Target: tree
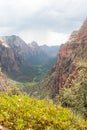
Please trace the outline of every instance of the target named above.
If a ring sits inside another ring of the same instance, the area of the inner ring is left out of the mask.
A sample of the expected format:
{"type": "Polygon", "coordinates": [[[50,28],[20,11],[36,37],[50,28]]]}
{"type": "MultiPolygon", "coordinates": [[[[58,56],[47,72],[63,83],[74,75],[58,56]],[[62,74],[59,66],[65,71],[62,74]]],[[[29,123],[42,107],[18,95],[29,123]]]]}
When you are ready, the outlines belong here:
{"type": "Polygon", "coordinates": [[[61,102],[62,106],[70,107],[71,108],[77,112],[78,112],[87,119],[87,68],[85,63],[85,66],[80,66],[79,68],[79,72],[78,76],[74,81],[73,79],[71,88],[65,88],[65,87],[61,90],[59,95],[59,99],[61,102]]]}

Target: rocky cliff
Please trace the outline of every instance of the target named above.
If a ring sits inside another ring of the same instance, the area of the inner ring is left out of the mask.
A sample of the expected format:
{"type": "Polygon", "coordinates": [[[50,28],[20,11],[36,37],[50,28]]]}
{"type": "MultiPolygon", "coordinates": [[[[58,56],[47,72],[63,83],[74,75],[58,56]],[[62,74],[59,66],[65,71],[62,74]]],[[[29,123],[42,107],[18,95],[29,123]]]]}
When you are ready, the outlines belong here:
{"type": "Polygon", "coordinates": [[[9,72],[7,71],[11,72],[9,71],[14,71],[18,72],[20,68],[20,64],[24,64],[26,60],[27,56],[28,58],[29,52],[28,45],[20,38],[17,36],[14,35],[10,36],[4,36],[0,37],[0,61],[2,69],[3,70],[9,72]]]}
{"type": "Polygon", "coordinates": [[[46,50],[42,50],[40,46],[35,42],[32,42],[32,44],[29,44],[29,45],[19,37],[15,35],[11,35],[13,36],[1,36],[0,39],[0,66],[2,69],[2,71],[6,73],[11,78],[15,80],[22,81],[31,81],[37,76],[42,77],[43,74],[40,73],[46,73],[50,67],[50,65],[52,65],[55,60],[54,58],[55,58],[57,53],[55,51],[55,57],[53,57],[49,56],[45,51],[46,50]]]}
{"type": "Polygon", "coordinates": [[[63,87],[61,86],[65,84],[68,86],[70,85],[66,83],[69,82],[71,82],[72,79],[75,78],[76,74],[77,76],[77,71],[80,64],[82,62],[87,60],[87,19],[86,19],[79,31],[76,31],[72,33],[68,41],[65,45],[61,46],[61,48],[58,55],[57,65],[59,66],[60,76],[61,82],[60,80],[61,85],[59,85],[59,88],[63,87]]]}
{"type": "Polygon", "coordinates": [[[47,75],[43,81],[42,81],[44,88],[46,88],[50,94],[50,96],[55,97],[55,95],[59,93],[59,91],[63,86],[70,87],[72,83],[72,79],[73,81],[78,75],[78,71],[81,64],[81,62],[87,62],[87,18],[81,27],[80,30],[76,31],[74,31],[71,35],[69,39],[65,44],[61,45],[57,58],[57,61],[52,68],[49,73],[48,76],[47,75]]]}

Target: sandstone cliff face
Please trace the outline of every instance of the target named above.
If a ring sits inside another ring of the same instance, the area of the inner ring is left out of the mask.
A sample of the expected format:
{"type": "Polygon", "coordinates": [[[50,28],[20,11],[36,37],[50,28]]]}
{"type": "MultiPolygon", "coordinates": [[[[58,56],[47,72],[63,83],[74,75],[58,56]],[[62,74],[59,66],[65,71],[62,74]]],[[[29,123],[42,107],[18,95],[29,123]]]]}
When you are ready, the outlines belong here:
{"type": "Polygon", "coordinates": [[[0,64],[2,68],[3,69],[7,71],[14,71],[12,70],[18,71],[19,68],[18,67],[17,63],[15,61],[15,56],[9,45],[7,43],[5,44],[2,43],[4,42],[0,41],[0,64]]]}
{"type": "MultiPolygon", "coordinates": [[[[52,64],[53,66],[53,62],[55,62],[56,56],[57,53],[55,52],[54,51],[55,57],[52,57],[48,55],[45,51],[46,50],[42,50],[41,46],[40,46],[35,42],[34,42],[31,44],[27,44],[19,37],[15,35],[11,35],[13,36],[1,36],[0,39],[0,67],[1,67],[3,72],[7,73],[9,77],[15,80],[22,81],[24,82],[25,80],[28,81],[32,81],[37,75],[39,76],[40,74],[45,72],[46,74],[47,68],[48,66],[48,70],[52,64]]],[[[47,47],[50,49],[52,48],[47,47]]]]}
{"type": "MultiPolygon", "coordinates": [[[[15,71],[17,72],[20,71],[21,64],[23,66],[27,66],[27,67],[31,65],[40,64],[45,62],[49,62],[48,61],[50,57],[53,58],[50,56],[48,56],[52,54],[50,54],[48,55],[45,51],[46,50],[42,49],[44,47],[39,46],[36,42],[32,42],[32,44],[29,44],[29,45],[24,42],[21,38],[15,35],[11,35],[13,36],[0,36],[0,61],[2,69],[6,71],[6,72],[15,71]]],[[[55,52],[54,52],[55,54],[55,58],[57,53],[55,52]]],[[[52,49],[48,47],[50,51],[52,49]]]]}
{"type": "MultiPolygon", "coordinates": [[[[73,80],[77,77],[78,73],[78,69],[79,65],[82,61],[87,61],[87,19],[86,19],[79,31],[74,31],[71,35],[68,41],[63,45],[61,45],[58,55],[57,61],[56,63],[50,71],[48,75],[50,77],[52,77],[50,81],[45,84],[44,86],[48,86],[48,90],[50,90],[51,94],[51,95],[55,96],[56,92],[57,94],[61,88],[65,85],[66,87],[70,87],[72,83],[72,79],[73,80]],[[52,78],[53,73],[54,75],[52,78]]],[[[45,80],[44,83],[46,80],[45,78],[45,80]]]]}
{"type": "MultiPolygon", "coordinates": [[[[0,39],[4,41],[9,47],[8,47],[10,51],[9,53],[13,54],[9,57],[11,58],[12,57],[13,58],[14,56],[15,61],[17,64],[18,67],[18,64],[23,63],[29,55],[30,53],[30,51],[27,44],[26,44],[20,37],[13,35],[11,36],[2,36],[0,39]]],[[[7,49],[5,46],[4,47],[7,49]]]]}
{"type": "Polygon", "coordinates": [[[22,70],[20,70],[21,66],[27,66],[31,65],[31,60],[32,58],[30,59],[31,56],[34,55],[34,51],[33,53],[30,47],[29,49],[29,47],[20,37],[14,35],[10,36],[1,36],[0,39],[0,62],[2,69],[3,70],[7,72],[11,72],[13,71],[18,72],[22,70]]]}
{"type": "Polygon", "coordinates": [[[11,89],[10,85],[9,87],[9,82],[6,76],[6,75],[3,74],[1,70],[1,67],[0,70],[0,92],[8,92],[9,93],[11,89]]]}

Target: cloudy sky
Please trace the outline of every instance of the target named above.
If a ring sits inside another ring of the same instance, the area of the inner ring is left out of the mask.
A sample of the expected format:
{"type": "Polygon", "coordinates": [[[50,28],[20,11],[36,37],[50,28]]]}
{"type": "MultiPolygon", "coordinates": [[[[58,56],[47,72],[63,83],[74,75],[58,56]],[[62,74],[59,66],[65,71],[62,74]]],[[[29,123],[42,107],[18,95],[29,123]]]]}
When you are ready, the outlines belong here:
{"type": "Polygon", "coordinates": [[[78,30],[81,25],[83,21],[87,16],[87,0],[0,0],[0,35],[14,35],[12,34],[18,35],[22,38],[28,43],[33,42],[31,41],[36,41],[40,44],[45,44],[52,45],[64,43],[68,38],[70,33],[74,30],[78,30]]]}

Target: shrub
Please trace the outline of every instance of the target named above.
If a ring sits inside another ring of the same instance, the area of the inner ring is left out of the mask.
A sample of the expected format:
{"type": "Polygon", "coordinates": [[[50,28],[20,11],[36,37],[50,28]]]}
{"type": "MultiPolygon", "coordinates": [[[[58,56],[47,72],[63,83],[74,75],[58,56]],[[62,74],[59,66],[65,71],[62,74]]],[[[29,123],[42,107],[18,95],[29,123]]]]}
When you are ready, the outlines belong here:
{"type": "Polygon", "coordinates": [[[26,95],[18,95],[9,96],[9,95],[5,93],[1,93],[0,96],[0,124],[11,129],[12,130],[25,130],[29,128],[31,128],[35,130],[81,130],[85,129],[86,125],[87,122],[80,118],[79,119],[72,113],[70,109],[66,108],[58,107],[53,104],[52,101],[38,100],[31,98],[26,95]]]}

